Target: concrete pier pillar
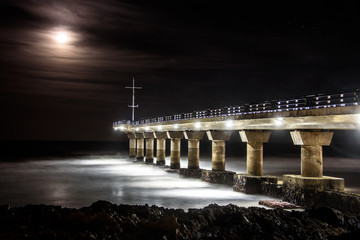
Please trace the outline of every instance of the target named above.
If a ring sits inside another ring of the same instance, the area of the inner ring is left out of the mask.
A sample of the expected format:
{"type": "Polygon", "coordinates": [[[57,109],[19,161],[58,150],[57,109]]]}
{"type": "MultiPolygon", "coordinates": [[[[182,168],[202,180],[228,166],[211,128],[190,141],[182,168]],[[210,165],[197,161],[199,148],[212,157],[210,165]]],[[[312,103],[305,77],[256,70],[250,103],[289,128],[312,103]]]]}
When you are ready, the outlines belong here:
{"type": "Polygon", "coordinates": [[[154,135],[157,140],[157,144],[156,159],[156,165],[165,165],[166,147],[166,139],[167,137],[166,132],[155,132],[154,135]]]}
{"type": "Polygon", "coordinates": [[[127,135],[129,139],[129,157],[135,157],[136,155],[136,137],[134,133],[127,133],[127,135]]]}
{"type": "Polygon", "coordinates": [[[333,132],[309,131],[291,131],[291,135],[294,145],[301,145],[301,177],[323,177],[323,161],[322,146],[329,146],[331,142],[333,136],[333,132]]]}
{"type": "Polygon", "coordinates": [[[188,169],[199,169],[199,159],[200,155],[199,146],[200,145],[199,142],[203,137],[205,133],[205,131],[185,131],[184,133],[185,139],[188,139],[188,169]]]}
{"type": "Polygon", "coordinates": [[[319,199],[318,196],[322,191],[327,190],[344,191],[344,179],[335,177],[323,176],[323,161],[322,146],[326,146],[330,145],[333,136],[333,132],[311,131],[298,130],[290,132],[294,145],[301,145],[301,175],[284,175],[283,178],[282,193],[284,200],[308,207],[312,206],[319,199]]]}
{"type": "Polygon", "coordinates": [[[181,140],[183,137],[183,132],[168,131],[167,134],[168,138],[172,139],[171,140],[171,144],[170,163],[170,168],[173,169],[180,169],[180,164],[181,146],[181,140]]]}
{"type": "Polygon", "coordinates": [[[144,132],[144,137],[146,142],[145,161],[146,163],[150,163],[152,164],[154,160],[154,133],[152,132],[144,132]]]}
{"type": "Polygon", "coordinates": [[[247,174],[253,176],[262,176],[263,174],[263,144],[264,142],[268,142],[270,137],[271,133],[270,131],[263,131],[259,130],[253,131],[244,130],[246,131],[241,131],[239,132],[241,139],[243,142],[247,142],[247,174]]]}
{"type": "Polygon", "coordinates": [[[212,143],[212,170],[217,171],[225,171],[225,141],[223,140],[213,140],[212,143]]]}
{"type": "Polygon", "coordinates": [[[143,161],[144,157],[144,138],[143,133],[135,133],[136,137],[137,150],[136,159],[139,161],[143,161]]]}
{"type": "Polygon", "coordinates": [[[212,142],[212,170],[215,171],[225,171],[225,141],[231,140],[230,139],[232,132],[233,131],[208,131],[206,132],[208,137],[212,142]]]}

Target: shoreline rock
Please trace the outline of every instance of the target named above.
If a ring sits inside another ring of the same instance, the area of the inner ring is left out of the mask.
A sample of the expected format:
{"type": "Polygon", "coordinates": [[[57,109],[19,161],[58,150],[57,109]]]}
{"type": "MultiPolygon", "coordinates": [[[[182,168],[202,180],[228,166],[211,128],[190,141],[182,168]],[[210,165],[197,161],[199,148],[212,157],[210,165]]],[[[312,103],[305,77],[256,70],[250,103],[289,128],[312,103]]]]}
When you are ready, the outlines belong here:
{"type": "Polygon", "coordinates": [[[97,201],[90,206],[77,209],[46,205],[30,205],[19,208],[1,208],[0,215],[0,239],[131,239],[360,239],[360,215],[346,215],[337,210],[324,207],[308,209],[304,211],[288,211],[280,209],[269,209],[254,207],[245,208],[230,204],[226,206],[210,205],[201,209],[189,209],[187,213],[181,209],[169,209],[161,207],[145,205],[118,205],[103,201],[97,201]]]}

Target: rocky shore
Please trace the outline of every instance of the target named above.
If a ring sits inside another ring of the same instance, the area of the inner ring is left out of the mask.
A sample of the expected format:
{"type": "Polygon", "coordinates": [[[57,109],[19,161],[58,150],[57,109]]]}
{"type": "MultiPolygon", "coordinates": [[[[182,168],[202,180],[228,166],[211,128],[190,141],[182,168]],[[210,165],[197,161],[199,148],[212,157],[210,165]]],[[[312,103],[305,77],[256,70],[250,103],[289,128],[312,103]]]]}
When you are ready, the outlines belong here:
{"type": "Polygon", "coordinates": [[[360,239],[360,215],[346,215],[337,210],[323,207],[319,208],[313,208],[303,211],[288,211],[281,209],[272,210],[252,207],[248,208],[239,207],[235,205],[219,206],[214,204],[201,209],[190,209],[186,211],[179,209],[170,209],[154,206],[115,205],[105,201],[98,201],[90,206],[79,209],[63,208],[58,206],[36,205],[30,205],[20,208],[10,208],[6,206],[0,206],[0,239],[125,239],[266,239],[360,239]]]}

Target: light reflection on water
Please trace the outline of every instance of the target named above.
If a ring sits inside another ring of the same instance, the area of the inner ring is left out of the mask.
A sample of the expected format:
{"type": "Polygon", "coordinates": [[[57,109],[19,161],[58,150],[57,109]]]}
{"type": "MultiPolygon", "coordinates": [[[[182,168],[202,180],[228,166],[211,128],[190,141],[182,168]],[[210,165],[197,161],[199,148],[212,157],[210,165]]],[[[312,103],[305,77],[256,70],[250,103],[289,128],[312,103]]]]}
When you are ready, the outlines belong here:
{"type": "Polygon", "coordinates": [[[0,163],[0,204],[10,203],[11,206],[22,206],[28,204],[45,204],[60,205],[68,207],[81,207],[86,206],[100,199],[119,204],[142,204],[157,205],[172,208],[181,208],[186,209],[206,206],[212,203],[223,205],[230,203],[246,206],[251,205],[257,205],[258,199],[268,199],[268,197],[242,194],[232,191],[231,187],[206,183],[200,180],[182,178],[177,174],[164,172],[164,169],[154,166],[136,163],[128,159],[124,154],[115,156],[101,157],[90,156],[86,159],[76,159],[16,162],[12,163],[6,162],[0,163]]]}
{"type": "MultiPolygon", "coordinates": [[[[28,204],[43,204],[61,205],[65,207],[80,207],[87,206],[98,200],[105,200],[118,204],[142,204],[157,205],[172,208],[181,208],[185,209],[203,207],[213,203],[224,205],[231,203],[243,206],[257,206],[258,200],[270,199],[269,197],[256,195],[247,195],[235,192],[228,186],[207,183],[200,180],[182,178],[177,174],[165,172],[162,168],[144,164],[136,163],[128,159],[126,155],[105,156],[91,156],[87,158],[43,161],[5,162],[0,162],[0,204],[10,203],[11,206],[22,206],[28,204]]],[[[343,177],[350,176],[350,188],[354,193],[358,191],[357,183],[359,179],[360,168],[357,167],[358,159],[338,159],[324,160],[324,173],[327,175],[343,177]]],[[[300,160],[295,158],[264,158],[264,173],[269,175],[300,174],[300,160]]],[[[245,172],[245,158],[227,158],[226,169],[238,172],[245,172]]],[[[211,169],[211,160],[203,157],[200,162],[200,167],[204,169],[211,169]]],[[[181,159],[181,167],[187,167],[186,156],[181,159]]],[[[170,158],[165,160],[169,164],[170,158]]]]}

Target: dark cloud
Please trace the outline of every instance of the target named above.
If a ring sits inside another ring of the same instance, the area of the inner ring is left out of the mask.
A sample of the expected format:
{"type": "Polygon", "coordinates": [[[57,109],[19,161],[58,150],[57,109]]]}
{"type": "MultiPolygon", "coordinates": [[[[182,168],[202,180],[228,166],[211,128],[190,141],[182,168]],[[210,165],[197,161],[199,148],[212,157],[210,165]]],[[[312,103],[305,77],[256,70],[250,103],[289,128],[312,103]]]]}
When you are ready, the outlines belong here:
{"type": "Polygon", "coordinates": [[[134,75],[138,84],[144,87],[137,95],[136,99],[140,106],[137,113],[138,117],[155,116],[206,108],[324,91],[359,88],[360,22],[359,5],[354,1],[331,2],[327,1],[270,1],[266,3],[258,1],[247,2],[208,0],[191,1],[187,0],[161,1],[71,0],[23,0],[15,1],[5,0],[0,3],[0,69],[1,105],[4,110],[3,125],[9,126],[2,136],[3,139],[114,139],[110,131],[112,121],[129,118],[130,110],[126,107],[130,102],[131,92],[123,87],[130,84],[134,75]],[[54,36],[59,31],[66,31],[69,35],[69,42],[63,45],[55,43],[54,36]]]}

